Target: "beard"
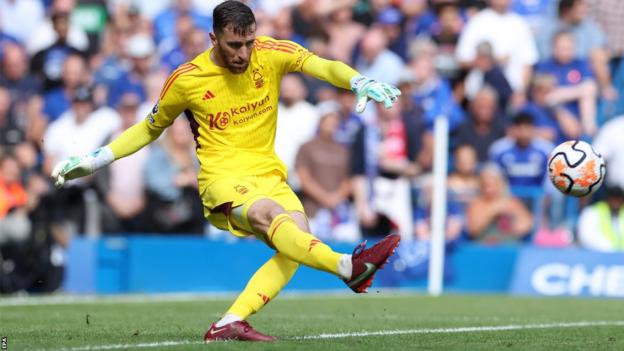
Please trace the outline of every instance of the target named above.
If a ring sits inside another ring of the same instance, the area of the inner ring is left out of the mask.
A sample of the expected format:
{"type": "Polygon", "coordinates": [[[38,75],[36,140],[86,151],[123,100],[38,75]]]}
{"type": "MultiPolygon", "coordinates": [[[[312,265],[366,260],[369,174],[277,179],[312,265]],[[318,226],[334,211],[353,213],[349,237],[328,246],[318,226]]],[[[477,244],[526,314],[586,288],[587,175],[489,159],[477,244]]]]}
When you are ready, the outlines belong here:
{"type": "Polygon", "coordinates": [[[239,74],[244,73],[247,69],[249,65],[249,60],[241,64],[236,64],[232,61],[226,58],[228,57],[226,53],[219,47],[220,48],[217,48],[219,54],[227,68],[231,73],[235,74],[239,74]]]}

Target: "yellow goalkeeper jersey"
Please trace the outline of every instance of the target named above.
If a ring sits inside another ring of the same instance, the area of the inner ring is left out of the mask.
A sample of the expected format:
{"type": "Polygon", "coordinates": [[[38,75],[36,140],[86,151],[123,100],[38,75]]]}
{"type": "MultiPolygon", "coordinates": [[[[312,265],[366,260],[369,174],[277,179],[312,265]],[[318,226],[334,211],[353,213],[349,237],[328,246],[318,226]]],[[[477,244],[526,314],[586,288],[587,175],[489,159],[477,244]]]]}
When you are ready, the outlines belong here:
{"type": "Polygon", "coordinates": [[[188,118],[196,143],[197,154],[201,167],[198,178],[201,190],[219,177],[257,175],[276,170],[287,176],[286,168],[274,152],[278,100],[282,75],[290,72],[301,71],[303,63],[312,55],[309,51],[297,44],[290,41],[277,40],[267,37],[258,37],[255,42],[248,69],[242,74],[232,74],[227,68],[218,66],[210,59],[211,49],[175,70],[164,85],[159,101],[147,117],[148,125],[152,128],[160,130],[170,125],[176,117],[183,113],[188,118]]]}

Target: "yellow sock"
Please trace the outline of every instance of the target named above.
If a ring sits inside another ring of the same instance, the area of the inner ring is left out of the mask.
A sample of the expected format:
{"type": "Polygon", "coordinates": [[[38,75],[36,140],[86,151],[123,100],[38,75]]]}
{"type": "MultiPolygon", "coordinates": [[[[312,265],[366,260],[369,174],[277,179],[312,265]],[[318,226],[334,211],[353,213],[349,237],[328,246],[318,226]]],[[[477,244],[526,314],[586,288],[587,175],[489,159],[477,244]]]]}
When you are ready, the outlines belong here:
{"type": "Polygon", "coordinates": [[[291,260],[281,253],[277,253],[260,268],[256,272],[252,277],[244,290],[238,297],[230,308],[226,313],[231,313],[240,317],[244,320],[258,311],[271,300],[276,297],[281,290],[290,280],[296,271],[299,265],[297,262],[291,260]]]}
{"type": "Polygon", "coordinates": [[[328,246],[312,235],[300,229],[289,214],[282,214],[275,217],[270,226],[267,236],[268,241],[280,252],[292,260],[313,268],[339,275],[338,266],[341,254],[335,252],[328,246]]]}

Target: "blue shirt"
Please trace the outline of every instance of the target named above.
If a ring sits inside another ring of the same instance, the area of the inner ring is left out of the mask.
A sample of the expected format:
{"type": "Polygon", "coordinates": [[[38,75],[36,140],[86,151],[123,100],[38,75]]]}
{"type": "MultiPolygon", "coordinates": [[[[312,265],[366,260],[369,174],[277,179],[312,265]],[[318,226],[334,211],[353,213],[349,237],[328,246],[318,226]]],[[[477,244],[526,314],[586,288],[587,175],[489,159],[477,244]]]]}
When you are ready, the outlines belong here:
{"type": "MultiPolygon", "coordinates": [[[[164,39],[171,38],[176,38],[175,26],[179,13],[175,8],[170,8],[159,14],[154,20],[154,38],[157,44],[161,43],[164,39]]],[[[191,11],[189,15],[191,16],[195,28],[203,30],[207,32],[211,32],[213,23],[212,18],[198,14],[196,11],[191,11]]]]}
{"type": "Polygon", "coordinates": [[[442,115],[447,115],[449,122],[449,130],[453,131],[464,122],[464,114],[461,108],[455,103],[450,86],[445,80],[439,79],[426,87],[413,91],[412,98],[416,105],[423,109],[425,122],[428,128],[431,129],[437,116],[442,115]]]}
{"type": "Polygon", "coordinates": [[[132,73],[128,73],[120,76],[118,80],[113,84],[109,90],[108,103],[109,107],[116,107],[120,100],[122,96],[126,93],[134,93],[139,97],[141,101],[146,101],[146,93],[145,89],[143,85],[143,81],[139,79],[132,73]]]}
{"type": "Polygon", "coordinates": [[[167,68],[170,74],[176,69],[182,64],[183,64],[189,60],[184,52],[180,46],[177,46],[171,50],[163,55],[161,59],[161,64],[167,68]]]}
{"type": "Polygon", "coordinates": [[[533,102],[528,102],[521,110],[521,112],[526,112],[533,116],[534,120],[534,125],[539,128],[547,128],[553,130],[555,133],[555,143],[558,144],[564,142],[566,138],[556,118],[555,111],[551,108],[546,107],[537,105],[533,102]]]}
{"type": "Polygon", "coordinates": [[[524,148],[519,147],[513,139],[509,138],[504,138],[494,143],[490,148],[490,160],[498,165],[506,176],[511,187],[539,187],[543,186],[547,172],[547,162],[549,154],[553,146],[548,142],[536,139],[528,146],[524,148]]]}
{"type": "Polygon", "coordinates": [[[576,25],[569,25],[555,18],[549,19],[542,22],[538,33],[536,33],[536,41],[541,60],[549,59],[552,55],[552,40],[555,34],[563,29],[571,32],[575,40],[576,54],[577,58],[584,59],[589,58],[590,52],[597,48],[606,48],[607,43],[605,34],[602,31],[593,21],[587,19],[576,25]]]}
{"type": "Polygon", "coordinates": [[[360,74],[371,78],[377,80],[385,82],[389,84],[396,85],[403,73],[404,64],[401,58],[393,52],[389,50],[384,50],[376,57],[372,63],[368,63],[363,57],[357,58],[355,67],[360,74]]]}
{"type": "MultiPolygon", "coordinates": [[[[537,64],[535,68],[536,73],[546,73],[555,77],[559,86],[569,86],[576,85],[588,79],[593,79],[593,75],[588,60],[576,59],[566,64],[560,63],[551,58],[537,64]]],[[[578,103],[573,101],[566,104],[565,105],[572,113],[578,117],[580,113],[578,103]]]]}
{"type": "Polygon", "coordinates": [[[49,92],[44,95],[43,112],[47,117],[49,122],[56,120],[62,113],[66,111],[70,108],[71,104],[70,98],[66,95],[63,88],[55,88],[49,92]]]}

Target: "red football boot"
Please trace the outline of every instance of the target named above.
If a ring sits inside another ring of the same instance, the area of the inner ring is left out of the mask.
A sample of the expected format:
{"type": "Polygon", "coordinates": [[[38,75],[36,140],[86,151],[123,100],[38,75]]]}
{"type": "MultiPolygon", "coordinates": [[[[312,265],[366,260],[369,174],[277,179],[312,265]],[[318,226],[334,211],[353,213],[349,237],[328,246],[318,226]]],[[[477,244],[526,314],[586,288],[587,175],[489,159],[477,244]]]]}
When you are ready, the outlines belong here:
{"type": "Polygon", "coordinates": [[[400,236],[396,234],[390,234],[370,248],[366,249],[366,241],[358,245],[354,250],[352,257],[352,265],[353,269],[351,279],[344,281],[355,293],[365,293],[372,283],[376,271],[384,266],[388,259],[394,252],[400,241],[400,236]]]}
{"type": "Polygon", "coordinates": [[[238,340],[239,341],[274,341],[277,339],[272,336],[262,334],[251,327],[247,321],[237,321],[225,325],[221,327],[216,327],[216,323],[213,323],[211,327],[204,336],[204,340],[206,343],[216,341],[238,340]]]}

